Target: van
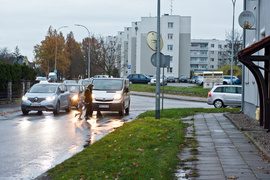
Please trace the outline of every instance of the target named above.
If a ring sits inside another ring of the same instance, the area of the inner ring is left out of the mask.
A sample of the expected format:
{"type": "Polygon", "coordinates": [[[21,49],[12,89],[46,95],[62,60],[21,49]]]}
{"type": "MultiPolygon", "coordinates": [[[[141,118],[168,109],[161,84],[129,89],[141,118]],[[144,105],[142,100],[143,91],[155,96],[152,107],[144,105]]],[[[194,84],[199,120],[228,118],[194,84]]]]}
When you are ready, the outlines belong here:
{"type": "Polygon", "coordinates": [[[93,111],[97,111],[97,114],[100,114],[100,111],[118,111],[120,115],[124,115],[124,113],[129,114],[130,106],[130,94],[129,79],[123,78],[94,78],[92,82],[93,86],[92,96],[93,102],[93,111]]]}
{"type": "Polygon", "coordinates": [[[57,74],[53,72],[50,72],[48,76],[48,82],[57,82],[57,74]]]}

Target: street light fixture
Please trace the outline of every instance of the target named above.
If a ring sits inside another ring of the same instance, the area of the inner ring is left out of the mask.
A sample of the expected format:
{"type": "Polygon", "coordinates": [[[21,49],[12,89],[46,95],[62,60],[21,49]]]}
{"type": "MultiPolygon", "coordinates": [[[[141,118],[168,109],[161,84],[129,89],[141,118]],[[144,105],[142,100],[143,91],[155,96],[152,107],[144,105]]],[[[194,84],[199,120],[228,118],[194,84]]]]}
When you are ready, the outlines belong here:
{"type": "Polygon", "coordinates": [[[233,19],[232,34],[232,48],[231,63],[231,84],[233,84],[233,64],[234,50],[234,26],[235,12],[235,4],[236,0],[232,0],[233,6],[233,19]]]}
{"type": "Polygon", "coordinates": [[[58,28],[56,32],[56,44],[55,57],[55,72],[57,69],[56,70],[57,59],[57,43],[58,37],[58,33],[57,33],[59,29],[63,28],[67,28],[69,26],[63,26],[59,28],[58,28]]]}
{"type": "Polygon", "coordinates": [[[88,80],[90,77],[90,33],[87,27],[83,25],[77,24],[74,25],[76,26],[80,26],[85,28],[88,32],[89,39],[88,42],[88,47],[89,45],[88,50],[88,80]]]}

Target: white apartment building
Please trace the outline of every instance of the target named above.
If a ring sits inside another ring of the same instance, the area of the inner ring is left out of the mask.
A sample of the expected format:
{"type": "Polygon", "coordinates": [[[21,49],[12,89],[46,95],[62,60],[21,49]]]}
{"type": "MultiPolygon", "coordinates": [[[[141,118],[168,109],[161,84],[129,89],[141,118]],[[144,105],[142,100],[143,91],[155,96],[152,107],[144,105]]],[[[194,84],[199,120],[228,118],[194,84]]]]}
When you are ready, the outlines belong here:
{"type": "MultiPolygon", "coordinates": [[[[246,34],[244,37],[245,43],[245,47],[247,47],[260,40],[270,35],[270,18],[269,13],[270,1],[268,0],[244,0],[244,4],[246,8],[245,10],[247,10],[251,12],[255,15],[255,24],[251,30],[245,30],[246,34]]],[[[252,73],[245,67],[244,74],[244,80],[243,84],[244,90],[244,103],[242,107],[244,113],[253,118],[255,118],[255,114],[256,110],[260,105],[259,98],[258,87],[255,79],[252,73]]],[[[259,66],[264,67],[264,62],[255,62],[255,64],[259,66]]],[[[262,50],[258,52],[257,51],[256,55],[264,55],[264,50],[262,50]]],[[[263,69],[261,73],[264,73],[263,69]]]]}
{"type": "MultiPolygon", "coordinates": [[[[118,33],[118,35],[121,39],[122,51],[122,67],[120,76],[126,76],[131,73],[140,73],[144,74],[153,75],[156,73],[156,67],[153,66],[151,62],[151,57],[155,52],[150,49],[147,44],[146,39],[148,32],[152,31],[156,31],[157,27],[157,17],[142,17],[140,22],[133,22],[131,27],[126,27],[123,31],[118,33]]],[[[164,44],[163,49],[160,51],[165,55],[171,55],[170,63],[170,67],[165,69],[165,76],[173,76],[176,78],[182,75],[190,76],[190,50],[191,16],[168,15],[166,14],[161,17],[160,22],[161,26],[160,27],[161,36],[163,40],[164,44]]]]}
{"type": "Polygon", "coordinates": [[[220,67],[225,65],[229,63],[229,58],[228,51],[229,49],[226,41],[225,40],[209,39],[192,39],[191,41],[190,54],[190,69],[192,73],[206,71],[210,71],[219,69],[220,67]]]}

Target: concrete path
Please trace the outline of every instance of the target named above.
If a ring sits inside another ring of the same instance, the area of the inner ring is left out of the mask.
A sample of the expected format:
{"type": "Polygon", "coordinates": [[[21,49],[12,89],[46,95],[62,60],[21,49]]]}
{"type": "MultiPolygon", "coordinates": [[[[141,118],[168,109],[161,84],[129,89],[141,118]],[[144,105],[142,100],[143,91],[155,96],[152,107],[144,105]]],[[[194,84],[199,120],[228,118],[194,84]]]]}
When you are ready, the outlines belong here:
{"type": "Polygon", "coordinates": [[[191,179],[210,180],[236,179],[239,180],[254,180],[261,179],[263,180],[270,179],[270,164],[264,157],[261,152],[257,149],[241,131],[237,130],[235,126],[221,113],[216,113],[212,114],[198,114],[193,117],[196,134],[196,138],[198,142],[198,149],[199,153],[197,156],[196,166],[199,177],[193,178],[191,179]]]}

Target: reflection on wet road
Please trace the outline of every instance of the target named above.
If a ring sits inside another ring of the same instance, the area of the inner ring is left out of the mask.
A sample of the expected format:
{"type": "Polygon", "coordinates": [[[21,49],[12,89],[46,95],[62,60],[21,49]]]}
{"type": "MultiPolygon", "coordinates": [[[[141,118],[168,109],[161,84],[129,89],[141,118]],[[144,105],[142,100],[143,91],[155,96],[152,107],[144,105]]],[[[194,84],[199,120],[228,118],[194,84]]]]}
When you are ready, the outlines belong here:
{"type": "MultiPolygon", "coordinates": [[[[17,112],[9,115],[0,121],[0,180],[13,179],[32,179],[47,171],[49,169],[62,162],[76,153],[82,151],[84,147],[95,142],[124,123],[134,120],[141,113],[147,110],[155,110],[155,99],[150,97],[131,96],[131,105],[130,114],[123,117],[116,112],[102,112],[102,116],[98,117],[96,116],[95,112],[90,120],[78,120],[78,117],[74,117],[77,110],[73,109],[69,114],[63,111],[55,117],[52,112],[43,112],[41,116],[36,112],[30,112],[28,116],[23,116],[21,112],[17,112]]],[[[205,103],[189,102],[164,99],[164,108],[193,107],[210,107],[205,103]]]]}

